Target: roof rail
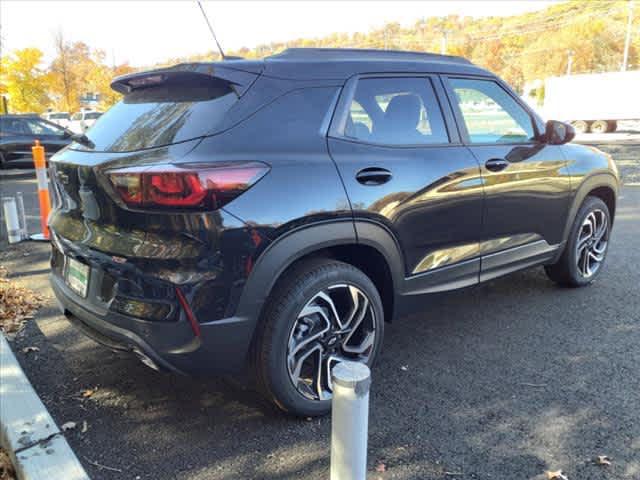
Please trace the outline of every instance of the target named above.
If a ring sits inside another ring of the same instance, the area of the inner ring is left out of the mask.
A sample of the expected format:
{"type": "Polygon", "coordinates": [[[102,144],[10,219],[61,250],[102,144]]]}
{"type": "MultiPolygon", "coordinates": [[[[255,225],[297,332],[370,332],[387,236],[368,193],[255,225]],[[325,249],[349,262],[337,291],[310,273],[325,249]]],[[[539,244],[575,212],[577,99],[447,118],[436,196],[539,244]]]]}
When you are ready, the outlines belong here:
{"type": "Polygon", "coordinates": [[[469,60],[458,56],[435,54],[436,53],[409,51],[345,48],[289,48],[268,58],[281,59],[304,60],[357,60],[361,59],[378,60],[440,61],[468,64],[472,64],[469,60]]]}

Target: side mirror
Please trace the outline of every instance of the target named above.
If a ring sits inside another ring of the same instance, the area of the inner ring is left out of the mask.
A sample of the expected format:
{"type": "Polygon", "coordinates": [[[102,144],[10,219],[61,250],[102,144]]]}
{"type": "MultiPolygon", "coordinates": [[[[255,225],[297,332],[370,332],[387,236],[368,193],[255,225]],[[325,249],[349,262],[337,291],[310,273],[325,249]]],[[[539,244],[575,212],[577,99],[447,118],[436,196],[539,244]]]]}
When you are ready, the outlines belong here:
{"type": "Polygon", "coordinates": [[[575,131],[573,127],[566,123],[554,120],[550,120],[546,123],[545,140],[548,144],[559,145],[570,142],[575,136],[575,131]]]}

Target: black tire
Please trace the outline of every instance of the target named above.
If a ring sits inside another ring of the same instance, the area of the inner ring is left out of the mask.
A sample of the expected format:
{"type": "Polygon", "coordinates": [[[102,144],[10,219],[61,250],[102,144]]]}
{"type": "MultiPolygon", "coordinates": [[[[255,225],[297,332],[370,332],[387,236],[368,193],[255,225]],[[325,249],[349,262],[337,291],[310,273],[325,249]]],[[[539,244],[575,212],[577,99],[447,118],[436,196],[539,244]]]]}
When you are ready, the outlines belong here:
{"type": "Polygon", "coordinates": [[[607,133],[609,130],[609,124],[607,121],[603,120],[595,120],[591,125],[591,132],[593,133],[600,134],[607,133]]]}
{"type": "Polygon", "coordinates": [[[580,287],[590,284],[601,272],[606,258],[611,228],[610,212],[607,206],[599,197],[588,196],[583,203],[576,216],[563,252],[556,264],[545,266],[545,270],[550,279],[563,286],[580,287]],[[578,241],[585,238],[584,224],[592,213],[597,217],[601,217],[601,211],[607,223],[603,235],[604,244],[596,242],[595,247],[604,247],[602,254],[602,259],[598,264],[596,269],[589,275],[584,275],[584,262],[579,266],[578,261],[586,257],[578,254],[578,241]]]}
{"type": "Polygon", "coordinates": [[[608,133],[612,133],[616,131],[617,129],[617,121],[613,120],[615,121],[607,121],[608,127],[607,131],[608,133]]]}
{"type": "Polygon", "coordinates": [[[591,126],[589,122],[582,120],[578,120],[571,122],[571,124],[574,128],[576,132],[581,134],[584,133],[589,133],[590,131],[591,126]]]}
{"type": "Polygon", "coordinates": [[[5,158],[3,152],[0,152],[0,169],[2,169],[6,168],[6,163],[5,158]]]}
{"type": "MultiPolygon", "coordinates": [[[[302,316],[303,310],[323,292],[328,291],[329,287],[336,289],[354,287],[368,299],[371,310],[366,315],[367,321],[374,325],[373,341],[367,359],[361,361],[371,366],[380,351],[384,332],[384,316],[382,302],[374,284],[363,272],[349,264],[330,259],[318,258],[304,261],[285,273],[276,286],[265,307],[253,345],[253,369],[258,388],[266,397],[284,411],[291,414],[305,417],[324,415],[330,411],[331,403],[330,398],[311,399],[299,390],[300,380],[296,385],[290,372],[289,351],[292,341],[296,341],[295,333],[300,331],[301,322],[317,321],[311,316],[302,316]]],[[[317,341],[307,343],[317,345],[318,361],[323,365],[333,365],[321,355],[328,355],[332,348],[343,348],[344,335],[338,342],[328,337],[333,334],[328,332],[317,341]],[[321,347],[319,342],[327,342],[321,347]]],[[[308,329],[308,338],[321,331],[314,330],[315,327],[308,329]]],[[[304,343],[304,337],[298,336],[298,341],[304,343]]],[[[314,352],[309,361],[313,362],[314,352]]],[[[319,322],[324,320],[318,316],[319,322]]],[[[355,306],[352,311],[357,312],[355,306]]]]}

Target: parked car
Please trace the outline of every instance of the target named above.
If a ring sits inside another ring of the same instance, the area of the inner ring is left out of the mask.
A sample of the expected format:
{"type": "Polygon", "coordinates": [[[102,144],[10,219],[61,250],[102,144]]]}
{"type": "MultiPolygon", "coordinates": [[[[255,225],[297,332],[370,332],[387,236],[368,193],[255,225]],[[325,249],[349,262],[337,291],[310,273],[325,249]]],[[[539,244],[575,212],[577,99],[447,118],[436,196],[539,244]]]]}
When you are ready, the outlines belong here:
{"type": "Polygon", "coordinates": [[[111,348],[133,352],[150,367],[191,374],[226,373],[250,369],[260,390],[280,408],[295,415],[322,415],[330,409],[332,366],[346,359],[371,365],[381,350],[385,324],[415,308],[413,299],[424,295],[423,311],[428,314],[429,294],[471,286],[525,268],[543,266],[553,282],[576,287],[590,284],[602,271],[616,209],[619,175],[610,156],[590,147],[569,143],[575,134],[571,126],[555,121],[543,122],[502,80],[462,58],[409,52],[318,49],[291,49],[263,60],[238,60],[186,65],[117,77],[111,87],[125,95],[87,134],[94,147],[74,144],[51,159],[56,204],[50,217],[52,237],[52,286],[66,316],[89,336],[111,348]]]}
{"type": "Polygon", "coordinates": [[[43,118],[52,122],[64,128],[68,128],[71,120],[70,114],[67,112],[47,112],[42,115],[43,118]]]}
{"type": "Polygon", "coordinates": [[[84,133],[87,129],[91,127],[102,114],[102,112],[94,111],[83,110],[83,111],[75,113],[71,118],[68,128],[73,131],[77,133],[84,133]]]}
{"type": "Polygon", "coordinates": [[[36,115],[0,115],[0,168],[4,168],[10,165],[33,163],[31,148],[37,138],[44,147],[46,158],[71,143],[70,133],[59,126],[36,115]]]}

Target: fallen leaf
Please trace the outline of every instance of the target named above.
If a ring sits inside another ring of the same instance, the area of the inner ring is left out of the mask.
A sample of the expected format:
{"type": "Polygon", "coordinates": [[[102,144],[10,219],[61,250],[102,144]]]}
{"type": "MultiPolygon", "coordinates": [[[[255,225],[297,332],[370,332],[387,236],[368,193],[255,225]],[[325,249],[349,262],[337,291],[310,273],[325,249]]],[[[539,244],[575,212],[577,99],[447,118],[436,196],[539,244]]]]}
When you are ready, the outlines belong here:
{"type": "Polygon", "coordinates": [[[381,463],[378,463],[375,469],[377,473],[378,472],[381,473],[386,471],[386,466],[384,463],[380,462],[381,463]]]}
{"type": "Polygon", "coordinates": [[[408,365],[403,365],[399,368],[403,371],[408,371],[408,365]]]}
{"type": "Polygon", "coordinates": [[[41,350],[38,347],[34,346],[28,346],[22,349],[23,354],[24,353],[27,354],[31,352],[37,352],[41,350]]]}
{"type": "Polygon", "coordinates": [[[88,429],[88,424],[86,420],[82,423],[81,433],[86,433],[88,429]]]}
{"type": "Polygon", "coordinates": [[[605,455],[601,455],[594,458],[593,461],[596,465],[604,466],[608,466],[611,465],[611,458],[605,455]]]}
{"type": "Polygon", "coordinates": [[[22,287],[16,281],[5,278],[7,273],[5,268],[0,271],[0,330],[10,339],[15,338],[15,335],[21,331],[27,320],[32,318],[42,302],[43,297],[26,288],[22,287]]]}
{"type": "Polygon", "coordinates": [[[65,423],[61,426],[62,431],[66,431],[68,430],[75,429],[77,425],[75,422],[70,421],[65,423]]]}
{"type": "Polygon", "coordinates": [[[556,471],[548,471],[546,472],[547,478],[549,480],[568,480],[567,476],[563,474],[562,470],[558,470],[556,471]]]}
{"type": "Polygon", "coordinates": [[[84,398],[88,398],[92,396],[95,392],[95,389],[86,389],[88,390],[84,390],[81,395],[84,398]]]}

